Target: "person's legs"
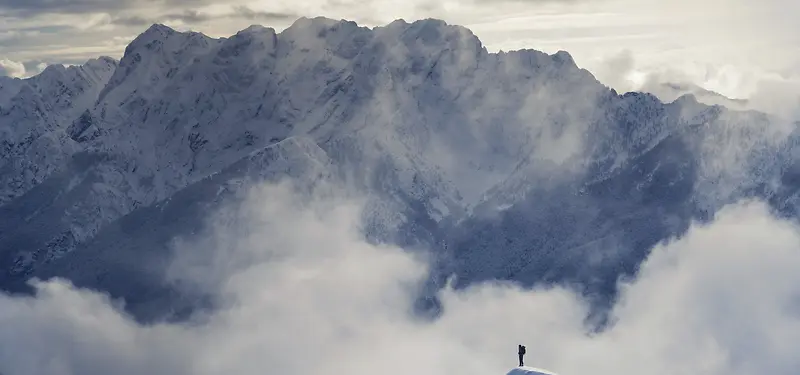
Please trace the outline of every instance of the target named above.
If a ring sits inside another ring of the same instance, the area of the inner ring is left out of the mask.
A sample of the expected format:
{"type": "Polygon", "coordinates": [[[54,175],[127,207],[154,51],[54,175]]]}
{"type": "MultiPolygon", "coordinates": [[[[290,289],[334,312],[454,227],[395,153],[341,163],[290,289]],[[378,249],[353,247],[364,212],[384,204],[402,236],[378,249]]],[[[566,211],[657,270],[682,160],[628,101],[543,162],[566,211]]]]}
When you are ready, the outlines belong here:
{"type": "Polygon", "coordinates": [[[520,367],[523,366],[523,354],[520,353],[518,354],[519,358],[519,365],[520,367]]]}

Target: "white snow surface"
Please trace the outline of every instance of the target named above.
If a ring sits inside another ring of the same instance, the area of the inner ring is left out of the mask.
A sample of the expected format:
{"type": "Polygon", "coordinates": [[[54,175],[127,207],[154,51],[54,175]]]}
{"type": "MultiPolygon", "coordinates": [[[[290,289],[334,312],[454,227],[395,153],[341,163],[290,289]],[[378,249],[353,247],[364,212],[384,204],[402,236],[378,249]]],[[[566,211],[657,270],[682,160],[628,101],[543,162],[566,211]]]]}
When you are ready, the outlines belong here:
{"type": "Polygon", "coordinates": [[[116,67],[117,62],[110,58],[104,57],[92,60],[81,66],[65,67],[61,65],[50,65],[39,75],[26,79],[15,79],[7,78],[0,80],[0,206],[16,198],[44,180],[49,174],[63,166],[65,160],[80,148],[68,137],[67,128],[83,111],[92,106],[116,67]]]}
{"type": "Polygon", "coordinates": [[[521,366],[512,369],[505,375],[559,375],[555,373],[544,369],[542,369],[527,366],[521,366]]]}

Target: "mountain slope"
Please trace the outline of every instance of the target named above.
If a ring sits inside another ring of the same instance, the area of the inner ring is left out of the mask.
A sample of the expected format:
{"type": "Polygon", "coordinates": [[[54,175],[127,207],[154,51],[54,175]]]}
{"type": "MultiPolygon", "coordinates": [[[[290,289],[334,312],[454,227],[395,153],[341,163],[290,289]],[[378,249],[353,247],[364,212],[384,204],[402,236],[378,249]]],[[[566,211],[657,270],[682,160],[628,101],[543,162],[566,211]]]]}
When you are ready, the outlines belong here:
{"type": "MultiPolygon", "coordinates": [[[[78,243],[71,236],[57,242],[42,243],[42,230],[50,231],[52,236],[68,232],[56,222],[42,223],[28,222],[15,232],[36,233],[40,236],[19,237],[4,236],[0,246],[7,248],[22,244],[37,250],[13,260],[13,267],[4,271],[2,280],[6,289],[26,291],[25,279],[30,276],[44,277],[59,276],[67,278],[79,286],[105,290],[115,297],[126,297],[132,312],[141,318],[153,318],[163,315],[165,310],[180,310],[184,301],[179,298],[172,300],[176,295],[170,288],[164,274],[174,241],[179,238],[202,232],[208,223],[204,220],[226,203],[240,199],[252,182],[277,181],[287,177],[304,182],[302,186],[310,187],[332,178],[330,161],[322,150],[312,141],[302,138],[289,138],[244,157],[211,176],[196,182],[177,192],[168,199],[153,205],[136,209],[131,213],[105,226],[91,239],[78,243]],[[38,239],[39,243],[29,243],[38,239]]],[[[72,201],[69,196],[60,196],[47,209],[72,201]]],[[[3,211],[1,217],[11,216],[14,212],[3,211]]],[[[32,200],[45,194],[33,195],[32,200]]],[[[42,215],[41,221],[49,215],[42,215]]],[[[88,173],[99,173],[95,170],[88,173]]]]}
{"type": "Polygon", "coordinates": [[[51,65],[38,75],[27,79],[0,79],[0,206],[8,202],[42,181],[51,173],[64,166],[65,161],[76,148],[67,129],[78,115],[92,106],[116,67],[117,61],[105,57],[89,61],[83,65],[66,68],[60,65],[51,65]]]}

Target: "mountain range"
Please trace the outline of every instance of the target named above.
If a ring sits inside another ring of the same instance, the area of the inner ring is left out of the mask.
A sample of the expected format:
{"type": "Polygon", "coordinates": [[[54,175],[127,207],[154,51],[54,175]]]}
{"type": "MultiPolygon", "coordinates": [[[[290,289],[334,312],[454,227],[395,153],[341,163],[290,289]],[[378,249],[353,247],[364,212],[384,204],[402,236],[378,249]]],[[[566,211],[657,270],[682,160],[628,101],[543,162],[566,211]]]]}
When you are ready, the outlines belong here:
{"type": "Polygon", "coordinates": [[[144,320],[173,318],[198,306],[198,299],[180,293],[164,282],[174,238],[201,231],[206,216],[254,181],[290,179],[303,188],[328,181],[368,198],[364,235],[371,240],[432,253],[437,261],[431,276],[433,289],[451,275],[460,287],[487,280],[511,280],[527,286],[556,283],[575,286],[600,308],[613,301],[618,280],[631,277],[654,244],[681,236],[692,222],[709,220],[722,206],[742,199],[761,198],[784,217],[796,217],[800,184],[796,123],[767,114],[704,104],[688,94],[666,103],[645,92],[616,93],[578,65],[566,51],[549,54],[533,50],[490,53],[469,29],[439,20],[397,21],[370,29],[350,21],[303,17],[281,32],[255,25],[226,38],[212,38],[198,32],[179,32],[161,24],[151,26],[128,45],[120,61],[103,56],[79,66],[52,66],[28,79],[0,78],[0,287],[9,291],[25,291],[28,278],[60,276],[125,299],[130,312],[144,320]]]}

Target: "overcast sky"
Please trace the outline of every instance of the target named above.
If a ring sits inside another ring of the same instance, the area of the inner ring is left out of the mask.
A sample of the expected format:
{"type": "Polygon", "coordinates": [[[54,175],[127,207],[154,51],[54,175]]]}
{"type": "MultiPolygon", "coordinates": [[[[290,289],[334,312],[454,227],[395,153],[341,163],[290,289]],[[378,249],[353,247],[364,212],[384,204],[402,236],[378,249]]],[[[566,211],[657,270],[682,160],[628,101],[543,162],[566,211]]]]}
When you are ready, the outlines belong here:
{"type": "Polygon", "coordinates": [[[528,48],[552,52],[562,49],[571,52],[578,63],[612,85],[621,86],[620,79],[636,81],[646,73],[658,73],[671,79],[689,81],[732,97],[749,97],[764,80],[794,80],[793,74],[800,69],[800,26],[792,18],[800,9],[800,2],[789,0],[414,0],[400,2],[392,0],[296,0],[292,1],[232,0],[225,2],[200,0],[0,0],[0,74],[22,76],[34,74],[46,63],[79,63],[101,54],[119,58],[127,43],[155,21],[180,29],[192,29],[213,36],[228,36],[254,23],[283,29],[300,16],[324,16],[350,19],[367,26],[376,26],[398,18],[409,20],[432,17],[467,26],[475,32],[490,50],[528,48]]]}

